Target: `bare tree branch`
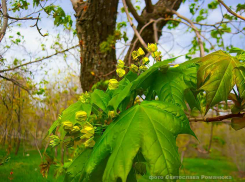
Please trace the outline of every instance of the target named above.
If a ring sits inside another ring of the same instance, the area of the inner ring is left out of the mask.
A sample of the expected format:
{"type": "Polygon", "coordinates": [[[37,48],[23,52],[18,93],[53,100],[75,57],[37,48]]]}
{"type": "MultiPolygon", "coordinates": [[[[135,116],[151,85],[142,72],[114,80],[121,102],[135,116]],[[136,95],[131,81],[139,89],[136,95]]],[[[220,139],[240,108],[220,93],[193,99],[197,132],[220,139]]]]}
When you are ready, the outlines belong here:
{"type": "MultiPolygon", "coordinates": [[[[155,21],[151,20],[149,22],[142,27],[139,33],[141,36],[141,34],[146,27],[150,25],[150,24],[154,22],[155,21]]],[[[133,50],[134,51],[136,44],[139,40],[138,37],[137,38],[134,43],[132,49],[130,51],[130,55],[132,55],[133,50]]],[[[130,56],[128,60],[128,65],[132,64],[131,63],[131,56],[130,56]]]]}
{"type": "Polygon", "coordinates": [[[133,29],[135,34],[138,38],[140,42],[144,47],[147,51],[148,50],[147,47],[146,43],[145,42],[142,38],[137,30],[137,29],[134,25],[130,17],[130,16],[127,5],[125,0],[122,0],[124,8],[125,8],[125,10],[128,20],[129,21],[131,26],[133,29]]]}
{"type": "Polygon", "coordinates": [[[152,0],[145,0],[146,7],[146,11],[149,13],[152,13],[154,9],[153,6],[152,2],[150,1],[152,0]]]}
{"type": "Polygon", "coordinates": [[[198,29],[191,20],[185,17],[174,10],[169,10],[169,12],[171,12],[176,15],[180,18],[188,22],[192,28],[195,32],[198,39],[198,41],[200,49],[200,57],[204,57],[205,55],[204,49],[203,42],[201,38],[200,31],[198,29]]]}
{"type": "Polygon", "coordinates": [[[237,17],[243,20],[245,20],[245,17],[244,17],[240,15],[239,15],[230,9],[222,0],[218,0],[227,10],[228,12],[237,17]]]}
{"type": "Polygon", "coordinates": [[[41,30],[38,26],[38,23],[40,15],[40,12],[37,18],[36,23],[32,26],[30,27],[35,27],[35,25],[40,35],[44,37],[48,35],[46,34],[43,35],[41,32],[41,30]]]}
{"type": "Polygon", "coordinates": [[[14,79],[5,77],[5,76],[0,75],[0,79],[1,78],[13,83],[15,85],[25,90],[30,94],[30,93],[29,89],[14,79]]]}
{"type": "Polygon", "coordinates": [[[23,66],[24,66],[35,63],[40,62],[53,56],[63,53],[67,51],[75,48],[79,46],[80,45],[76,45],[74,46],[61,51],[55,53],[46,57],[33,61],[22,64],[15,67],[10,68],[8,69],[0,70],[0,73],[14,70],[23,66]]]}
{"type": "Polygon", "coordinates": [[[6,0],[2,0],[2,8],[4,17],[3,18],[3,25],[0,32],[0,42],[1,42],[6,32],[6,31],[8,24],[8,18],[7,7],[6,0]]]}
{"type": "Polygon", "coordinates": [[[17,17],[12,17],[7,14],[7,15],[4,15],[2,11],[0,9],[0,12],[4,17],[7,16],[8,19],[19,20],[36,20],[39,18],[37,17],[38,18],[30,17],[26,16],[21,18],[17,17]]]}
{"type": "Polygon", "coordinates": [[[144,23],[144,19],[138,15],[138,14],[136,10],[131,2],[131,0],[126,0],[126,4],[128,8],[134,17],[138,22],[139,23],[145,24],[144,23]]]}

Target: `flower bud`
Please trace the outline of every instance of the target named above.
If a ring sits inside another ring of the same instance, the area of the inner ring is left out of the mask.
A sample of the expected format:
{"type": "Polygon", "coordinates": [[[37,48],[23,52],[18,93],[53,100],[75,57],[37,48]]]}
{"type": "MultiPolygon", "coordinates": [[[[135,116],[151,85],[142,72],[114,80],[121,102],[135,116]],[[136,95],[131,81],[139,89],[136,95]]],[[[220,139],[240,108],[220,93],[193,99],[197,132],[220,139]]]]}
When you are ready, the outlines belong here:
{"type": "Polygon", "coordinates": [[[142,48],[139,48],[137,52],[138,57],[139,56],[141,56],[145,55],[145,53],[142,48]]]}
{"type": "Polygon", "coordinates": [[[117,74],[119,77],[123,77],[125,74],[125,70],[120,68],[116,70],[117,74]]]}
{"type": "Polygon", "coordinates": [[[137,73],[138,71],[138,66],[134,65],[136,64],[131,64],[130,69],[130,71],[137,73]]]}
{"type": "Polygon", "coordinates": [[[109,90],[113,90],[117,89],[118,85],[119,87],[119,82],[115,79],[110,79],[109,81],[109,85],[108,86],[109,90]]]}
{"type": "Polygon", "coordinates": [[[52,148],[53,147],[57,146],[60,142],[60,140],[58,136],[54,135],[50,136],[51,140],[52,139],[49,144],[52,148]]]}
{"type": "Polygon", "coordinates": [[[137,104],[142,102],[142,99],[140,97],[136,97],[135,102],[134,100],[134,104],[137,104]]]}
{"type": "Polygon", "coordinates": [[[93,139],[93,137],[89,139],[85,142],[84,143],[84,144],[86,148],[91,147],[93,147],[95,145],[95,141],[93,139]]]}
{"type": "Polygon", "coordinates": [[[86,92],[82,94],[79,98],[80,101],[84,104],[91,102],[90,101],[90,94],[87,92],[86,92]]]}
{"type": "Polygon", "coordinates": [[[140,70],[145,71],[148,69],[145,65],[143,65],[139,67],[140,70]]]}
{"type": "Polygon", "coordinates": [[[72,130],[73,126],[73,125],[70,121],[66,121],[62,123],[63,127],[64,130],[68,131],[72,130]]]}
{"type": "Polygon", "coordinates": [[[77,121],[82,122],[82,121],[86,121],[87,117],[87,113],[84,111],[80,111],[76,112],[76,113],[75,117],[77,121]]]}
{"type": "Polygon", "coordinates": [[[148,42],[148,50],[151,52],[156,52],[157,50],[158,49],[156,44],[149,44],[148,42]]]}
{"type": "Polygon", "coordinates": [[[80,132],[86,134],[93,136],[94,134],[94,128],[91,124],[87,122],[83,127],[81,131],[80,129],[80,132]]]}
{"type": "Polygon", "coordinates": [[[144,57],[142,60],[142,62],[145,66],[146,65],[149,63],[149,58],[148,57],[144,57]]]}
{"type": "Polygon", "coordinates": [[[115,111],[109,111],[108,113],[108,117],[112,118],[116,117],[116,115],[115,111]]]}
{"type": "Polygon", "coordinates": [[[78,126],[74,126],[72,130],[71,129],[71,133],[76,133],[80,131],[80,128],[78,126]]]}
{"type": "Polygon", "coordinates": [[[137,51],[133,51],[132,54],[133,61],[134,60],[138,60],[138,55],[137,51]]]}
{"type": "Polygon", "coordinates": [[[119,60],[117,66],[117,68],[119,68],[123,69],[125,64],[124,63],[122,60],[119,60]]]}
{"type": "Polygon", "coordinates": [[[153,58],[157,58],[161,56],[161,52],[159,51],[155,51],[157,52],[153,52],[152,55],[153,58]]]}

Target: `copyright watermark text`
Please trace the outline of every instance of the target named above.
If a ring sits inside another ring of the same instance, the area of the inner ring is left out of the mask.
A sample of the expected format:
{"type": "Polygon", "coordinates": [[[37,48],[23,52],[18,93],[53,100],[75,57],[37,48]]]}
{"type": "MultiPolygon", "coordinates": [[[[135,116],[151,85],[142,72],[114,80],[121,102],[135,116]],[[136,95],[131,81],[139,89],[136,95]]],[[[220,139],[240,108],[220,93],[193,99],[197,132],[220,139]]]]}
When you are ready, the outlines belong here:
{"type": "Polygon", "coordinates": [[[151,180],[162,179],[178,179],[187,180],[185,179],[193,180],[191,179],[196,180],[200,179],[205,180],[231,180],[232,178],[232,176],[205,176],[207,175],[196,176],[192,175],[194,176],[176,176],[169,175],[165,176],[149,176],[150,181],[151,180]]]}

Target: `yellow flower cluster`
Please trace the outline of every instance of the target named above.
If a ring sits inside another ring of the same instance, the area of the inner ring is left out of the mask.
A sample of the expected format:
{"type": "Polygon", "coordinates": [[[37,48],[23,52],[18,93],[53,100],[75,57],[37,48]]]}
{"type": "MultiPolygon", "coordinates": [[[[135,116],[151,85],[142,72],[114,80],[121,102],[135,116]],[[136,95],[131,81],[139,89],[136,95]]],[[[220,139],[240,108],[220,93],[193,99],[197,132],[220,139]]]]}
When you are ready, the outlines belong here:
{"type": "Polygon", "coordinates": [[[115,117],[116,117],[116,115],[115,111],[109,111],[108,113],[108,117],[112,119],[115,117]]]}
{"type": "Polygon", "coordinates": [[[87,120],[87,113],[84,111],[78,111],[77,113],[76,111],[75,118],[78,122],[83,122],[87,120]]]}
{"type": "Polygon", "coordinates": [[[117,66],[117,68],[116,72],[119,77],[123,77],[125,74],[126,73],[124,69],[125,64],[124,63],[122,60],[119,60],[117,66]]]}
{"type": "Polygon", "coordinates": [[[156,44],[148,44],[148,49],[151,53],[152,57],[157,61],[161,61],[161,59],[162,55],[161,57],[161,52],[156,50],[158,50],[158,49],[156,44]]]}
{"type": "Polygon", "coordinates": [[[51,140],[52,139],[49,144],[52,148],[53,147],[57,146],[60,142],[60,140],[58,136],[54,135],[50,136],[51,140]]]}
{"type": "Polygon", "coordinates": [[[86,122],[87,123],[83,125],[81,130],[79,131],[83,134],[80,138],[82,142],[86,148],[89,147],[93,147],[95,145],[94,136],[94,128],[90,123],[86,122]]]}
{"type": "Polygon", "coordinates": [[[137,73],[138,71],[138,66],[134,65],[136,64],[131,64],[130,69],[130,71],[137,73]]]}
{"type": "Polygon", "coordinates": [[[115,79],[110,79],[109,82],[108,88],[109,90],[113,90],[117,89],[118,85],[119,87],[119,82],[115,79]]]}
{"type": "Polygon", "coordinates": [[[145,53],[143,49],[141,48],[140,47],[137,51],[133,51],[132,54],[133,61],[134,60],[136,60],[137,61],[139,57],[145,55],[145,53]]]}
{"type": "Polygon", "coordinates": [[[148,68],[144,65],[142,65],[138,68],[142,71],[146,71],[148,68]]]}
{"type": "Polygon", "coordinates": [[[149,44],[148,42],[148,50],[151,52],[156,52],[158,50],[156,42],[155,44],[149,44]]]}
{"type": "Polygon", "coordinates": [[[63,129],[68,132],[72,130],[73,128],[73,123],[72,123],[69,121],[64,121],[66,122],[62,122],[63,129]]]}
{"type": "Polygon", "coordinates": [[[83,93],[82,94],[79,98],[80,101],[84,104],[91,102],[90,101],[90,94],[87,92],[83,93]]]}
{"type": "Polygon", "coordinates": [[[148,57],[144,57],[142,60],[142,64],[145,65],[147,65],[149,62],[149,58],[148,57]]]}
{"type": "MultiPolygon", "coordinates": [[[[92,147],[95,145],[95,141],[93,140],[94,136],[94,129],[93,125],[92,125],[88,122],[87,121],[87,113],[84,111],[78,111],[79,112],[76,112],[75,116],[76,122],[77,120],[79,122],[79,126],[73,126],[73,123],[69,121],[63,122],[62,124],[65,131],[69,132],[69,134],[73,136],[77,134],[82,133],[82,137],[81,135],[80,140],[84,145],[86,147],[92,147]]],[[[52,144],[53,146],[55,142],[52,142],[52,144]]]]}

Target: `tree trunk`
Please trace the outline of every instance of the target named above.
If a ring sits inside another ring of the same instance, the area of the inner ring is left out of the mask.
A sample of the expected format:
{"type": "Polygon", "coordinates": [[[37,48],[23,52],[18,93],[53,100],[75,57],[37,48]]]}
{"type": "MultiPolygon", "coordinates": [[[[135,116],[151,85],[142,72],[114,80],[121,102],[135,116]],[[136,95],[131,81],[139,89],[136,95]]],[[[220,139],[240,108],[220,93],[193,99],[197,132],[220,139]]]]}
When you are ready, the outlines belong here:
{"type": "Polygon", "coordinates": [[[18,136],[17,145],[15,151],[15,155],[16,155],[18,154],[21,141],[21,101],[20,86],[18,89],[19,94],[19,98],[18,111],[17,115],[18,121],[18,125],[17,138],[18,136]]]}
{"type": "MultiPolygon", "coordinates": [[[[76,13],[77,22],[76,26],[81,52],[80,54],[81,58],[81,72],[80,79],[83,91],[88,91],[97,81],[108,79],[114,76],[115,72],[112,71],[116,69],[116,53],[114,49],[111,51],[105,53],[101,53],[100,48],[100,44],[107,39],[109,35],[113,35],[115,30],[118,4],[118,0],[92,0],[84,2],[79,2],[72,0],[73,6],[76,13]],[[110,72],[113,73],[109,75],[105,75],[110,72]]],[[[113,44],[112,47],[116,47],[113,44]]]]}

